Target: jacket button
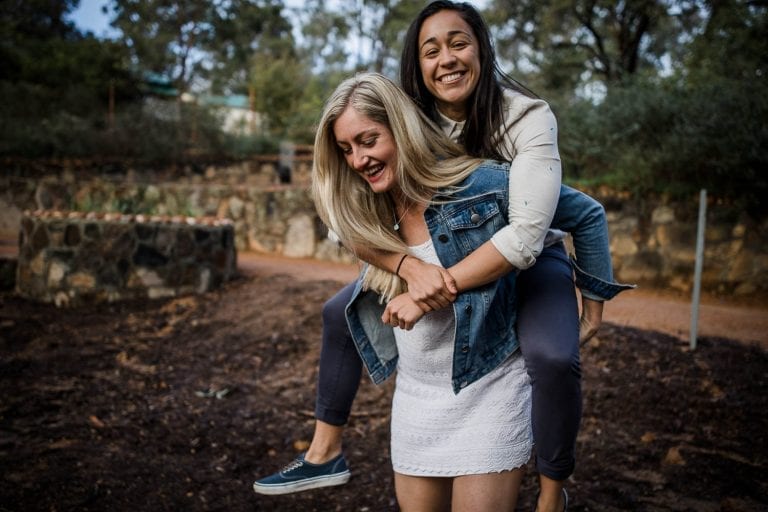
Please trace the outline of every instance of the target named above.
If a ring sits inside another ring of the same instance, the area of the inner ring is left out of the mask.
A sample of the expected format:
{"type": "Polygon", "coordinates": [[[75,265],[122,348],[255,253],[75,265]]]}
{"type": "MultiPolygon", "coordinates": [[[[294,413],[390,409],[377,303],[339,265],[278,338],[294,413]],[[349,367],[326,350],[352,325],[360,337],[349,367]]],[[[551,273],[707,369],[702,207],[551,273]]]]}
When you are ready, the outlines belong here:
{"type": "Polygon", "coordinates": [[[480,215],[476,213],[472,213],[470,217],[470,221],[474,224],[478,224],[479,223],[481,219],[480,215]]]}
{"type": "Polygon", "coordinates": [[[461,351],[463,353],[468,353],[469,351],[469,347],[467,345],[463,345],[465,346],[462,346],[461,351]]]}
{"type": "Polygon", "coordinates": [[[466,307],[465,305],[465,311],[467,314],[471,314],[472,312],[472,307],[471,305],[467,305],[466,307]]]}
{"type": "Polygon", "coordinates": [[[447,243],[449,241],[449,237],[445,234],[441,234],[438,236],[438,240],[443,243],[447,243]]]}

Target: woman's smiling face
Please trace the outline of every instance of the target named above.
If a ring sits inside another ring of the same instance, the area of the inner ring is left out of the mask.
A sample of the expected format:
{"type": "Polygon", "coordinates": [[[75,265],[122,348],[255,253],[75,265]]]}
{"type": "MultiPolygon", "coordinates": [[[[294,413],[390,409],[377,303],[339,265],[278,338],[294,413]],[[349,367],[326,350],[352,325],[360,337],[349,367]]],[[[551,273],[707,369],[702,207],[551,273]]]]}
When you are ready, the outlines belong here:
{"type": "Polygon", "coordinates": [[[336,142],[347,163],[360,177],[366,181],[374,192],[379,193],[390,191],[398,185],[396,169],[398,161],[397,156],[397,148],[391,131],[388,127],[369,118],[348,106],[336,120],[333,124],[333,131],[336,142]]]}
{"type": "Polygon", "coordinates": [[[445,115],[457,121],[465,120],[466,116],[467,102],[478,83],[480,71],[479,48],[474,34],[471,28],[461,17],[458,12],[451,10],[442,10],[425,19],[420,30],[418,40],[420,69],[425,86],[434,97],[439,110],[445,115]]]}

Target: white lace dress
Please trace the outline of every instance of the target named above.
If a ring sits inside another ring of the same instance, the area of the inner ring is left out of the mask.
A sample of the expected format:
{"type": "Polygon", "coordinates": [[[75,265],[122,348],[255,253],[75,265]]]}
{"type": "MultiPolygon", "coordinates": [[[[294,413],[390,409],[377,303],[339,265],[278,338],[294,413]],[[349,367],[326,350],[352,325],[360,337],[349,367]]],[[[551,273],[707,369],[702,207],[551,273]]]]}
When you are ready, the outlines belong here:
{"type": "MultiPolygon", "coordinates": [[[[394,329],[399,355],[395,390],[393,398],[391,428],[391,457],[394,470],[405,475],[446,477],[497,472],[519,468],[527,463],[532,449],[532,436],[530,424],[531,394],[529,378],[519,350],[490,373],[454,394],[451,385],[455,319],[452,307],[426,314],[410,331],[394,329]]],[[[431,263],[440,264],[431,241],[411,248],[416,256],[431,263]]]]}

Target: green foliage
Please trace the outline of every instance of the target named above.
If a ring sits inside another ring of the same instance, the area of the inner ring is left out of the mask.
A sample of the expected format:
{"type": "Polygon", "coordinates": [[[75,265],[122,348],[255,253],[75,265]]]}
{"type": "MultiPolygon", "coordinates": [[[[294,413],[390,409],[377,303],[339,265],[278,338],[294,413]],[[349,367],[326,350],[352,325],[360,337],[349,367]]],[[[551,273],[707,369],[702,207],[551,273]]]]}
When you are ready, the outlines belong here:
{"type": "Polygon", "coordinates": [[[768,129],[763,121],[768,118],[768,89],[765,84],[737,81],[728,78],[712,77],[704,86],[693,87],[678,83],[673,77],[662,81],[637,81],[622,87],[613,88],[598,106],[584,100],[560,111],[561,150],[566,176],[590,183],[606,183],[629,191],[637,198],[663,194],[675,199],[691,199],[703,187],[723,205],[735,210],[745,210],[756,216],[768,214],[768,180],[761,170],[768,166],[768,157],[762,149],[768,144],[768,129]]]}
{"type": "MultiPolygon", "coordinates": [[[[282,0],[232,0],[225,2],[153,0],[110,0],[114,25],[123,36],[110,42],[79,33],[66,18],[78,1],[0,2],[0,155],[32,157],[70,156],[159,164],[195,160],[243,158],[256,153],[276,153],[281,140],[311,144],[324,102],[336,85],[355,70],[372,69],[395,77],[404,31],[423,3],[404,0],[341,0],[330,9],[320,0],[309,0],[300,7],[285,8],[282,0]],[[267,127],[258,137],[223,133],[221,116],[217,111],[181,101],[148,97],[137,69],[172,78],[171,88],[221,95],[248,93],[267,127]],[[291,22],[299,23],[303,38],[295,42],[291,22]]],[[[768,184],[761,173],[766,167],[768,94],[765,78],[768,63],[768,8],[765,3],[742,0],[645,1],[493,0],[484,13],[494,31],[499,56],[512,73],[552,103],[560,124],[561,148],[566,179],[614,186],[630,191],[638,201],[657,193],[676,198],[694,197],[703,186],[722,204],[758,215],[767,215],[768,184]]],[[[124,201],[116,206],[127,212],[137,207],[124,201]]]]}
{"type": "Polygon", "coordinates": [[[301,61],[289,55],[284,55],[277,58],[259,53],[253,60],[251,83],[255,91],[255,104],[256,110],[266,115],[270,133],[275,136],[281,137],[287,134],[289,124],[297,109],[298,104],[309,78],[306,67],[301,61]]]}
{"type": "Polygon", "coordinates": [[[209,2],[193,1],[180,3],[163,0],[111,0],[110,7],[115,13],[112,25],[121,30],[123,43],[129,49],[133,62],[143,69],[162,75],[171,77],[175,86],[184,91],[203,66],[205,52],[199,51],[213,40],[213,27],[210,21],[213,11],[213,5],[209,2]]]}
{"type": "Polygon", "coordinates": [[[227,136],[224,141],[223,150],[224,155],[228,158],[239,159],[246,158],[260,154],[278,154],[280,140],[269,135],[249,135],[247,136],[241,135],[235,136],[227,136]]]}
{"type": "Polygon", "coordinates": [[[344,79],[348,77],[348,73],[341,71],[330,71],[325,73],[311,75],[303,89],[299,100],[294,103],[287,124],[285,137],[299,143],[310,144],[314,142],[315,130],[326,100],[338,84],[344,79]]]}
{"type": "Polygon", "coordinates": [[[303,8],[294,10],[292,14],[296,18],[302,15],[304,16],[301,22],[302,44],[297,49],[300,58],[306,62],[311,69],[328,71],[345,69],[348,53],[348,44],[347,40],[352,30],[348,16],[344,13],[331,11],[326,8],[323,0],[309,0],[304,3],[303,8]]]}
{"type": "Polygon", "coordinates": [[[688,82],[692,84],[704,83],[713,75],[726,76],[738,80],[751,80],[764,81],[768,72],[768,39],[765,35],[768,31],[768,5],[742,0],[723,0],[712,4],[708,19],[699,37],[692,41],[685,63],[684,73],[688,82]]]}
{"type": "Polygon", "coordinates": [[[636,74],[653,73],[662,68],[663,56],[677,55],[684,40],[691,32],[692,25],[704,8],[696,1],[682,3],[670,0],[641,0],[617,2],[613,0],[521,0],[513,2],[493,0],[486,12],[486,16],[495,29],[500,56],[515,66],[516,70],[533,70],[549,89],[574,86],[596,80],[608,84],[621,82],[636,74]]]}
{"type": "Polygon", "coordinates": [[[231,1],[220,6],[213,22],[216,33],[215,42],[211,49],[211,64],[206,76],[211,79],[211,90],[224,93],[239,92],[245,93],[248,89],[250,69],[254,55],[261,54],[270,55],[278,58],[284,55],[293,55],[295,51],[291,24],[282,14],[282,2],[269,2],[231,1]]]}
{"type": "Polygon", "coordinates": [[[742,0],[710,3],[703,11],[696,30],[689,26],[689,34],[699,34],[685,46],[688,50],[685,60],[673,63],[669,76],[639,75],[620,84],[608,84],[604,98],[579,100],[567,95],[558,96],[562,154],[566,176],[591,183],[606,183],[631,191],[637,200],[657,193],[678,199],[694,198],[702,187],[721,205],[732,212],[745,211],[760,218],[768,214],[768,181],[762,172],[768,164],[768,158],[762,150],[768,142],[768,85],[763,78],[768,64],[768,40],[762,35],[768,27],[768,8],[742,0]]]}
{"type": "Polygon", "coordinates": [[[226,2],[211,2],[207,0],[189,0],[182,2],[163,0],[111,0],[110,5],[116,13],[112,24],[121,30],[123,42],[130,51],[134,62],[142,69],[170,77],[175,87],[184,92],[210,82],[212,90],[217,93],[242,93],[247,91],[249,66],[253,55],[260,52],[275,55],[291,52],[293,47],[290,22],[282,16],[283,3],[278,0],[230,0],[226,2]]]}

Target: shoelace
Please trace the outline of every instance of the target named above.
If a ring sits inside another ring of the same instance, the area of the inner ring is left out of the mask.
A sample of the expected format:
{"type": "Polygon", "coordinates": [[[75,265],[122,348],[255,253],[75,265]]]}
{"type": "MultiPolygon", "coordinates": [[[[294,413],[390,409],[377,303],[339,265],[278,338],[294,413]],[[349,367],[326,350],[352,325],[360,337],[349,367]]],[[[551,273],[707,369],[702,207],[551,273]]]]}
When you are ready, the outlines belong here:
{"type": "Polygon", "coordinates": [[[303,461],[299,460],[294,460],[285,466],[281,471],[281,473],[286,473],[296,469],[302,466],[303,465],[303,461]]]}

